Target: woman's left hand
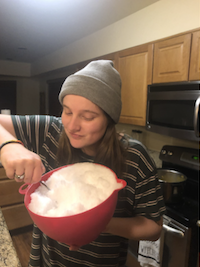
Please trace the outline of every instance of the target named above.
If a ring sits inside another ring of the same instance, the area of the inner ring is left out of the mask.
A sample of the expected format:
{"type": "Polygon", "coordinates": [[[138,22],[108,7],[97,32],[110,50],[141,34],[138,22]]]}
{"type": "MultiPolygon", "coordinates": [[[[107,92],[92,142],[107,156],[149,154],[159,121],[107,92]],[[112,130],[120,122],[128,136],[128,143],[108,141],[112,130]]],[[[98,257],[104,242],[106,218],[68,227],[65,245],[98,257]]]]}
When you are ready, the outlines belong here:
{"type": "Polygon", "coordinates": [[[69,250],[72,251],[76,251],[81,247],[74,245],[70,245],[69,250]]]}

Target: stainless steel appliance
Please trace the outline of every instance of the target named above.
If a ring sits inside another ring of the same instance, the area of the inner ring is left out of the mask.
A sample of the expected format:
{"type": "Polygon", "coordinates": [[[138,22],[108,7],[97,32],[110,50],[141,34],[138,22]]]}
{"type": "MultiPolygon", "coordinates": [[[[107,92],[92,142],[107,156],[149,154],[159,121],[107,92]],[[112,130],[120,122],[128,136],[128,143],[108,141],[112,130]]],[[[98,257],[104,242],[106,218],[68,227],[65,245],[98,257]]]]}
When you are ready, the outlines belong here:
{"type": "Polygon", "coordinates": [[[162,168],[178,171],[187,176],[186,184],[182,202],[166,203],[166,207],[167,211],[164,217],[164,223],[163,227],[164,233],[163,237],[164,241],[162,261],[162,267],[197,267],[197,263],[199,251],[199,230],[198,223],[199,217],[198,210],[198,203],[199,197],[198,193],[199,185],[199,153],[198,149],[194,149],[172,146],[164,146],[160,153],[160,158],[162,161],[162,168]]]}
{"type": "MultiPolygon", "coordinates": [[[[199,177],[199,150],[189,148],[173,146],[164,146],[160,152],[159,158],[162,160],[162,168],[177,171],[182,173],[187,177],[185,189],[182,197],[182,201],[168,202],[166,204],[166,213],[164,216],[163,229],[161,237],[161,245],[160,249],[161,261],[161,267],[198,267],[199,243],[199,228],[198,224],[199,220],[199,177]]],[[[139,243],[134,241],[130,241],[129,254],[133,256],[134,259],[137,259],[138,253],[138,247],[139,243]]],[[[134,266],[140,266],[139,265],[132,265],[134,266]]],[[[126,266],[132,266],[131,264],[126,266]]]]}
{"type": "Polygon", "coordinates": [[[147,107],[146,126],[147,130],[170,136],[196,141],[199,141],[199,117],[200,95],[200,81],[196,81],[192,82],[170,83],[158,84],[154,84],[148,85],[147,107]]]}

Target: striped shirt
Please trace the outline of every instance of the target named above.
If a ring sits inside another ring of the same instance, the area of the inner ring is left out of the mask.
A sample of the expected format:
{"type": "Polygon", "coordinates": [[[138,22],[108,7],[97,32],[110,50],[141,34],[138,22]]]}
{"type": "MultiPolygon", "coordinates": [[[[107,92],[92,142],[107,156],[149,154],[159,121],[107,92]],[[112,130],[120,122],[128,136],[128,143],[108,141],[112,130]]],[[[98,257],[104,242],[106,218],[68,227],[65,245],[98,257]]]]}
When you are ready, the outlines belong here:
{"type": "MultiPolygon", "coordinates": [[[[123,179],[128,183],[124,190],[119,191],[117,206],[113,217],[133,217],[137,215],[144,216],[157,222],[165,212],[165,208],[155,166],[148,154],[144,146],[139,142],[123,135],[121,142],[128,143],[126,162],[126,170],[123,175],[123,179]]],[[[40,267],[44,266],[47,267],[57,266],[62,267],[75,267],[79,266],[98,267],[111,267],[124,266],[126,261],[128,242],[126,238],[121,237],[105,233],[100,234],[98,238],[89,244],[83,246],[77,251],[70,251],[68,245],[56,241],[50,238],[40,231],[40,229],[34,224],[33,233],[33,238],[30,258],[29,267],[35,266],[40,267]]],[[[62,130],[61,118],[46,116],[12,116],[13,124],[17,138],[22,141],[27,148],[40,156],[47,172],[57,167],[56,155],[59,137],[62,130]]],[[[81,161],[91,161],[91,158],[82,153],[81,161]]]]}

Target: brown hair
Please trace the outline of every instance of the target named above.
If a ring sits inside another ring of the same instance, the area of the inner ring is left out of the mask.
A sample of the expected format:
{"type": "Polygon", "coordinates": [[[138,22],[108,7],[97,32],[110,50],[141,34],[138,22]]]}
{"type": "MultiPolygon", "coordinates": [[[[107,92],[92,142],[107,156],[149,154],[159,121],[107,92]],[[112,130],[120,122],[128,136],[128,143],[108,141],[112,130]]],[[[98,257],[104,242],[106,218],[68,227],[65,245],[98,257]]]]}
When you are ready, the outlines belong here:
{"type": "MultiPolygon", "coordinates": [[[[106,114],[108,121],[108,125],[104,135],[100,141],[97,151],[96,155],[94,158],[94,162],[104,165],[112,169],[116,173],[119,178],[122,178],[122,172],[123,174],[125,163],[124,165],[125,157],[125,150],[122,146],[119,140],[119,136],[116,131],[114,121],[106,114]]],[[[59,149],[58,147],[57,157],[59,165],[65,165],[80,162],[80,156],[81,150],[76,148],[72,147],[66,134],[63,128],[59,141],[59,149]]]]}

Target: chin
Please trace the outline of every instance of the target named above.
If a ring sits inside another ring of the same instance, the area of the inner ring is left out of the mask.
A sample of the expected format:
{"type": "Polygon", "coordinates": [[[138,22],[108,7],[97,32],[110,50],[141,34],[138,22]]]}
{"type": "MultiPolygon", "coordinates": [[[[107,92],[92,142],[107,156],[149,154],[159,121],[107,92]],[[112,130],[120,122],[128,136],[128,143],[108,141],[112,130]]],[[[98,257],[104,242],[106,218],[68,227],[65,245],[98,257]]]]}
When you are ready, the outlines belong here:
{"type": "Polygon", "coordinates": [[[82,142],[78,142],[73,140],[70,140],[70,142],[71,146],[77,149],[80,149],[84,147],[84,143],[83,145],[82,142]]]}

